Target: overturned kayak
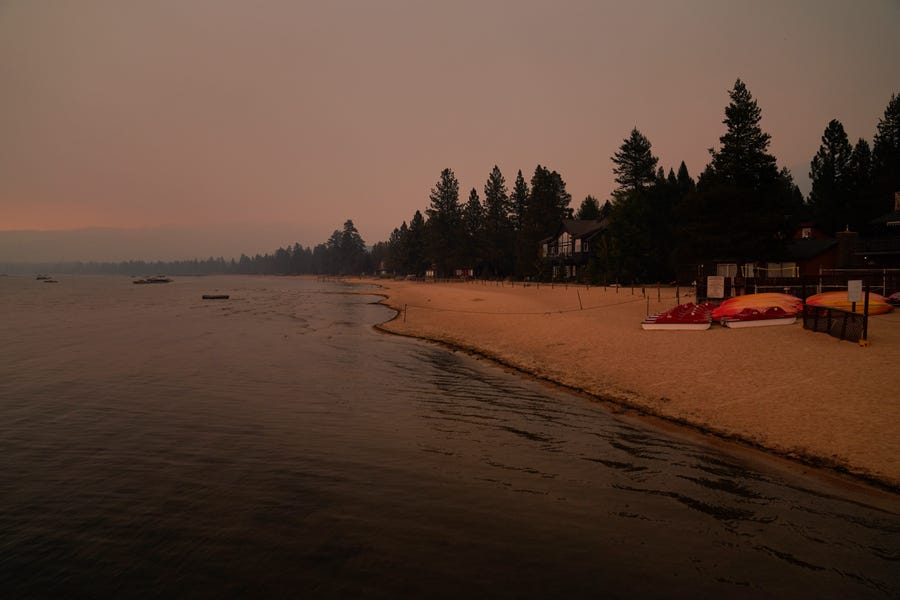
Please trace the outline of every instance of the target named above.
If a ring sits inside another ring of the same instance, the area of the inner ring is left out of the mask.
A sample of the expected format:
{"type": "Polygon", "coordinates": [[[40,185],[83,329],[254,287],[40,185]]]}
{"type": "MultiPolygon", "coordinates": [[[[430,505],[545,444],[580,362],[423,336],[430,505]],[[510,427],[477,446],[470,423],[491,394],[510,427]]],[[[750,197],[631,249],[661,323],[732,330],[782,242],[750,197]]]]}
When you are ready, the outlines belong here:
{"type": "MultiPolygon", "coordinates": [[[[748,309],[762,313],[772,308],[778,308],[784,313],[777,318],[794,317],[800,312],[802,305],[802,300],[796,296],[780,293],[760,293],[737,296],[726,300],[712,311],[712,318],[717,321],[722,321],[728,319],[737,319],[739,314],[748,309]]],[[[745,316],[749,317],[752,313],[747,312],[745,316]]]]}
{"type": "MultiPolygon", "coordinates": [[[[806,301],[807,306],[812,306],[820,308],[826,308],[837,309],[849,312],[853,311],[858,314],[863,314],[865,304],[864,300],[855,303],[855,312],[853,305],[848,298],[848,293],[845,291],[835,291],[833,292],[826,292],[810,296],[806,301]]],[[[875,315],[889,312],[894,309],[884,296],[879,294],[870,292],[869,297],[869,314],[875,315]]]]}

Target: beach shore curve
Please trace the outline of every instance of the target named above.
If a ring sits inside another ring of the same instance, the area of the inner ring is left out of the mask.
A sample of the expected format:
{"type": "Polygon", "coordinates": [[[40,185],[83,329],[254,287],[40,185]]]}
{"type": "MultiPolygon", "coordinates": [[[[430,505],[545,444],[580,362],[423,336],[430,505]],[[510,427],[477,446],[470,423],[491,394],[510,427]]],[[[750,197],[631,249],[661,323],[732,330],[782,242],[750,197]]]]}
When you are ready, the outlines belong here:
{"type": "Polygon", "coordinates": [[[397,311],[394,318],[377,326],[382,331],[438,342],[491,360],[504,366],[611,403],[812,466],[829,469],[896,493],[900,492],[900,378],[900,311],[870,318],[868,347],[804,330],[800,324],[732,330],[715,325],[707,331],[644,331],[639,324],[646,315],[694,299],[671,287],[626,288],[475,281],[442,283],[381,279],[359,281],[377,287],[385,305],[397,311]]]}

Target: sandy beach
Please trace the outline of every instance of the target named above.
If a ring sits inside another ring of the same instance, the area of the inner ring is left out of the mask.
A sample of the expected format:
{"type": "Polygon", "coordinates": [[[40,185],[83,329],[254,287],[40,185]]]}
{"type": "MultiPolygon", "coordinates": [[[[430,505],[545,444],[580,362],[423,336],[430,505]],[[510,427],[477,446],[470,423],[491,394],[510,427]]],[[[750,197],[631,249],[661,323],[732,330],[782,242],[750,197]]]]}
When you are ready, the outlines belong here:
{"type": "MultiPolygon", "coordinates": [[[[870,318],[868,347],[804,330],[801,324],[731,330],[717,325],[706,331],[644,331],[639,324],[646,315],[677,305],[674,288],[648,288],[644,297],[642,289],[476,282],[458,283],[430,283],[379,280],[387,305],[399,311],[394,319],[380,326],[385,331],[427,339],[462,348],[524,372],[615,403],[816,466],[832,469],[900,491],[900,369],[900,310],[870,318]]],[[[694,300],[681,293],[680,301],[694,300]]]]}

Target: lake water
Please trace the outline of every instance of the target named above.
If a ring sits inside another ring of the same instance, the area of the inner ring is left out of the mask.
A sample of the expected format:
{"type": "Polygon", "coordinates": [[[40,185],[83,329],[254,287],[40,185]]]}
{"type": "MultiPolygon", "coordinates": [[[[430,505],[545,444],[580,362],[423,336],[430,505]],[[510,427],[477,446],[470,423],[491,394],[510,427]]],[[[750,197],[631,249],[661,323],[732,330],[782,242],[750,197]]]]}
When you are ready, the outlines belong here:
{"type": "Polygon", "coordinates": [[[895,498],[689,432],[655,424],[437,346],[380,333],[372,328],[394,313],[346,284],[294,278],[184,277],[163,285],[132,285],[128,278],[59,276],[56,285],[11,275],[0,280],[0,595],[10,598],[45,597],[430,597],[778,597],[877,598],[900,597],[900,508],[895,498]],[[230,294],[230,300],[201,300],[210,293],[230,294]]]}

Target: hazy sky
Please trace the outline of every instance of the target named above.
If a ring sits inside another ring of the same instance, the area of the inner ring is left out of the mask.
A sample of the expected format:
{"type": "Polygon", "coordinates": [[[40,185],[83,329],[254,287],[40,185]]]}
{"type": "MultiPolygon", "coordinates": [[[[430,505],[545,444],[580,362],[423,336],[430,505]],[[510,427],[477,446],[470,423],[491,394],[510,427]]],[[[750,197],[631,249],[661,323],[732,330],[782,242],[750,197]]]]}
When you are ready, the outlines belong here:
{"type": "Polygon", "coordinates": [[[684,160],[694,177],[708,164],[708,148],[718,146],[729,90],[740,76],[763,109],[763,129],[772,135],[771,151],[807,193],[809,164],[829,119],[840,119],[852,141],[871,138],[892,93],[900,93],[900,0],[795,0],[474,1],[112,0],[0,0],[0,230],[176,226],[192,232],[193,255],[256,253],[296,241],[311,246],[324,241],[350,217],[368,244],[387,239],[392,229],[424,207],[443,167],[455,169],[464,201],[473,186],[481,192],[490,169],[497,163],[511,185],[519,168],[529,180],[537,163],[561,172],[576,207],[587,193],[605,200],[614,188],[610,157],[635,126],[647,136],[666,171],[684,160]]]}

